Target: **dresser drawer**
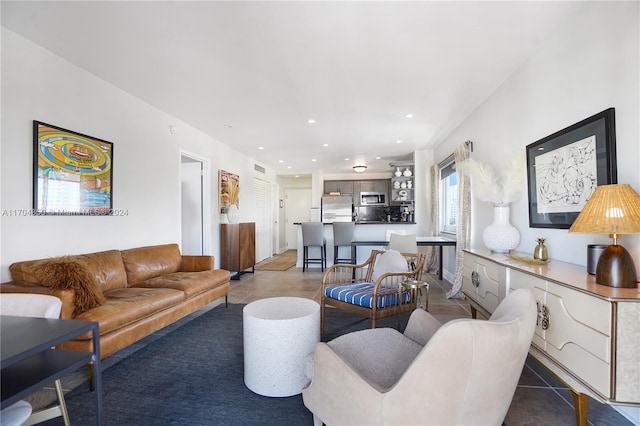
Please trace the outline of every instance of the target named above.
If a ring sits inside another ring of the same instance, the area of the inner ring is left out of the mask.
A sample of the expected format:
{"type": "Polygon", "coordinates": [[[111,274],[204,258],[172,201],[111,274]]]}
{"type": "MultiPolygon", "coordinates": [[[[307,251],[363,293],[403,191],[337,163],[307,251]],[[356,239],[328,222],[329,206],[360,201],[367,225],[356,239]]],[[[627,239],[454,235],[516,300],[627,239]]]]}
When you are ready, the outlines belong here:
{"type": "Polygon", "coordinates": [[[516,270],[508,270],[509,287],[514,290],[520,288],[531,289],[534,293],[538,306],[539,316],[533,341],[536,346],[595,389],[605,397],[609,397],[611,350],[611,304],[606,301],[516,270]],[[543,314],[547,323],[543,326],[543,314]]]}
{"type": "Polygon", "coordinates": [[[549,315],[549,327],[545,336],[546,344],[545,351],[553,358],[586,382],[606,397],[610,396],[611,331],[611,304],[603,300],[548,282],[545,304],[549,315]]]}
{"type": "Polygon", "coordinates": [[[505,268],[495,263],[476,256],[465,253],[463,264],[463,291],[466,296],[474,300],[488,312],[493,313],[499,304],[504,297],[505,289],[505,268]]]}

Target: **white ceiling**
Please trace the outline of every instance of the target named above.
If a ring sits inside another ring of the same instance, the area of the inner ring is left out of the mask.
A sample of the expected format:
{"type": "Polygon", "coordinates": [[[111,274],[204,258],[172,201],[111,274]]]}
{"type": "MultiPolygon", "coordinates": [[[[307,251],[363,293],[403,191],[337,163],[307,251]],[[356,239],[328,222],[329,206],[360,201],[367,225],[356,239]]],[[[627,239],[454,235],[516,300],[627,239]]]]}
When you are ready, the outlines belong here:
{"type": "Polygon", "coordinates": [[[304,174],[320,168],[326,173],[348,173],[356,162],[369,165],[368,171],[389,171],[388,161],[404,159],[416,150],[434,148],[526,60],[533,55],[546,34],[557,29],[582,6],[582,1],[412,2],[215,2],[211,1],[137,2],[1,2],[2,25],[128,92],[285,175],[304,174]]]}

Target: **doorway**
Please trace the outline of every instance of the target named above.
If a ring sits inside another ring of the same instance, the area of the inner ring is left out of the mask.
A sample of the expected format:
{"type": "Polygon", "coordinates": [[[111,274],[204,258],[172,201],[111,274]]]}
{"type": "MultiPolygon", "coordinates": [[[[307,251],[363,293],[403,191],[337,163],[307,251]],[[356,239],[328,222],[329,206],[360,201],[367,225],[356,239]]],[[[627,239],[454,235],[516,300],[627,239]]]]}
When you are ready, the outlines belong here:
{"type": "Polygon", "coordinates": [[[307,222],[311,220],[311,188],[285,188],[285,225],[286,229],[285,233],[286,245],[287,250],[297,250],[297,245],[299,226],[294,223],[307,222]]]}
{"type": "Polygon", "coordinates": [[[209,202],[206,189],[206,177],[208,169],[206,160],[197,157],[193,155],[182,152],[181,157],[180,177],[181,185],[181,253],[187,255],[199,255],[208,254],[210,249],[207,230],[211,227],[206,213],[209,202]]]}
{"type": "Polygon", "coordinates": [[[274,252],[272,244],[272,237],[273,231],[272,222],[272,204],[271,183],[254,177],[253,184],[253,191],[256,222],[256,263],[272,256],[274,252]]]}

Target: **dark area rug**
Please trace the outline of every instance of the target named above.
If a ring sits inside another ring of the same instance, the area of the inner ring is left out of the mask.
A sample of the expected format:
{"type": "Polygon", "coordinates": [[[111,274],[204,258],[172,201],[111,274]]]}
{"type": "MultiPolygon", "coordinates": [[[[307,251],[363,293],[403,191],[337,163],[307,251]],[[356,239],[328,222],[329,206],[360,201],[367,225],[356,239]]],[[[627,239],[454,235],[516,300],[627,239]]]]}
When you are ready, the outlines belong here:
{"type": "MultiPolygon", "coordinates": [[[[107,425],[313,425],[312,415],[304,406],[301,395],[283,398],[263,397],[252,392],[244,385],[243,370],[242,308],[246,305],[232,304],[228,308],[218,306],[149,344],[103,371],[103,421],[107,425]]],[[[86,384],[69,393],[66,398],[72,425],[95,425],[95,396],[88,392],[86,384]]],[[[334,309],[327,309],[325,341],[345,333],[371,327],[368,320],[334,309]]],[[[397,316],[380,321],[377,327],[398,327],[397,316]]],[[[48,425],[63,425],[61,417],[44,423],[48,425]]],[[[401,330],[405,327],[409,314],[401,316],[401,330]]]]}

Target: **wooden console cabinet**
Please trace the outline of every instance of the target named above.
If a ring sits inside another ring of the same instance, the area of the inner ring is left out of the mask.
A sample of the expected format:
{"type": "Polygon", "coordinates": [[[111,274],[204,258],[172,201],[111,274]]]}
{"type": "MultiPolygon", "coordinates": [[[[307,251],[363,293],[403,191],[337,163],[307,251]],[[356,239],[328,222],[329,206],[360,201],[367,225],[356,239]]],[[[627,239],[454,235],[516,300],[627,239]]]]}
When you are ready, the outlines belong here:
{"type": "Polygon", "coordinates": [[[534,265],[514,259],[506,255],[491,253],[487,250],[464,250],[463,291],[469,300],[473,317],[479,312],[488,317],[510,291],[520,288],[531,289],[537,301],[538,319],[531,347],[530,354],[553,372],[571,388],[574,395],[577,425],[587,425],[588,396],[605,403],[640,404],[640,289],[614,288],[596,284],[593,276],[587,274],[585,267],[552,260],[542,265],[534,265]]]}
{"type": "Polygon", "coordinates": [[[237,279],[250,268],[254,273],[255,259],[255,223],[251,222],[249,223],[227,224],[221,224],[220,236],[221,246],[221,269],[225,269],[232,272],[232,279],[237,279]]]}

